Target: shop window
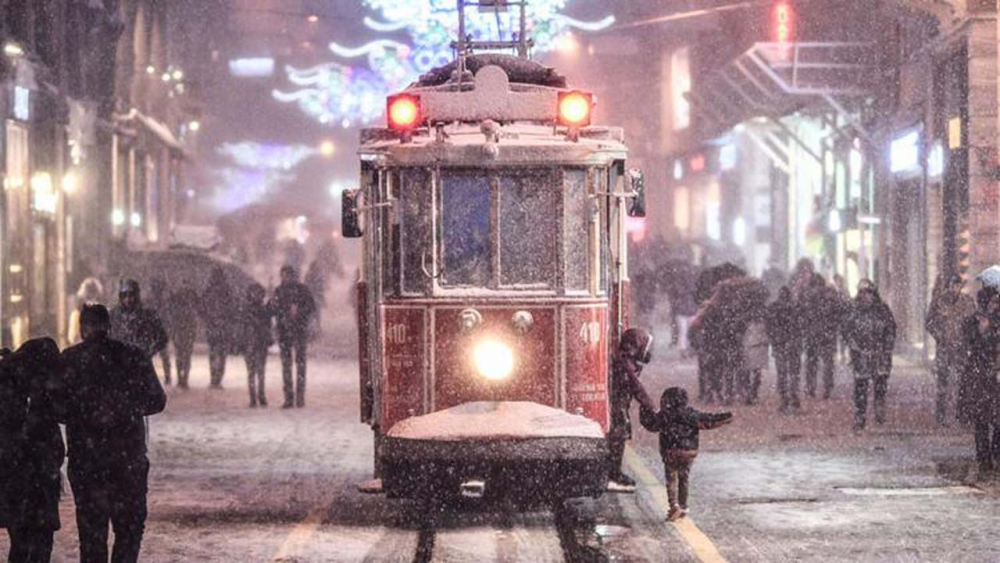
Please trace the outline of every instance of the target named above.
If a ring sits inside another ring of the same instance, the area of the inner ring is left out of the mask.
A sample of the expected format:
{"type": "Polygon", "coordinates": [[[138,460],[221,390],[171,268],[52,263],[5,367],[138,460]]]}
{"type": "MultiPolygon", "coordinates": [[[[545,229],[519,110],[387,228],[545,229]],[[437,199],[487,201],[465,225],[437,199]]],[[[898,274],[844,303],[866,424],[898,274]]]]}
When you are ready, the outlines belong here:
{"type": "Polygon", "coordinates": [[[686,96],[691,90],[690,57],[690,51],[688,46],[674,51],[671,57],[671,97],[673,116],[673,130],[682,130],[690,127],[690,104],[686,96]]]}

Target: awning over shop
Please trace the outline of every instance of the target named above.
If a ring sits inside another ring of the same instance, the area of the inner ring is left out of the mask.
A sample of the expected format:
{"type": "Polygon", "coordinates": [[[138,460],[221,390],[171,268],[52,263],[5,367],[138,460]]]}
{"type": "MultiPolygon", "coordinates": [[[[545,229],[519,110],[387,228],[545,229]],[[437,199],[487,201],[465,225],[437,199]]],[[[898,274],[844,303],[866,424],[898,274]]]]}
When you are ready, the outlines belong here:
{"type": "Polygon", "coordinates": [[[161,122],[134,109],[127,114],[116,116],[116,120],[119,124],[145,130],[166,147],[179,153],[184,154],[184,147],[172,132],[169,127],[161,122]]]}
{"type": "Polygon", "coordinates": [[[877,78],[876,51],[871,43],[831,42],[802,42],[798,43],[757,43],[728,64],[715,71],[705,80],[699,82],[689,95],[693,107],[711,122],[709,129],[720,132],[753,118],[775,119],[801,109],[820,103],[843,115],[862,136],[869,136],[862,125],[846,107],[853,100],[864,99],[871,91],[873,83],[877,78]]]}

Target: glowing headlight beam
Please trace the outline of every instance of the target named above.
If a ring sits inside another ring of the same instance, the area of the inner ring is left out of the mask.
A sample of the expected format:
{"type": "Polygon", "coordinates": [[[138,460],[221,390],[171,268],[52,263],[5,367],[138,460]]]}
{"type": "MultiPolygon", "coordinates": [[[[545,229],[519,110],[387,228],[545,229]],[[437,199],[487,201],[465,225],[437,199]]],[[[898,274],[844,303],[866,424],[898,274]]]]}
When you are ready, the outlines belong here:
{"type": "Polygon", "coordinates": [[[493,381],[503,380],[510,376],[514,367],[514,357],[513,350],[505,344],[495,340],[483,340],[474,348],[473,358],[476,369],[484,378],[493,381]]]}

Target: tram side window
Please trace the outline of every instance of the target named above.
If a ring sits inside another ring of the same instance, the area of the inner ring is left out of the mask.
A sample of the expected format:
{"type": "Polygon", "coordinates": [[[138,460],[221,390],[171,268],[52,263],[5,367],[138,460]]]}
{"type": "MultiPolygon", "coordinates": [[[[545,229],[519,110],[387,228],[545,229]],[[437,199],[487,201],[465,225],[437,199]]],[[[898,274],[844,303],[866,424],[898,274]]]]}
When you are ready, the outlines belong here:
{"type": "Polygon", "coordinates": [[[498,225],[499,223],[500,286],[534,286],[551,287],[554,283],[557,265],[559,186],[558,176],[552,171],[546,170],[529,174],[503,177],[500,183],[498,225]]]}
{"type": "Polygon", "coordinates": [[[587,291],[590,247],[590,203],[587,192],[586,171],[581,169],[571,169],[564,172],[565,199],[564,210],[564,241],[565,255],[564,259],[565,287],[566,291],[587,291]]]}
{"type": "Polygon", "coordinates": [[[431,268],[430,250],[431,246],[431,176],[428,170],[414,169],[403,172],[399,196],[399,208],[401,212],[401,235],[398,239],[401,253],[402,287],[404,294],[422,294],[426,292],[428,278],[424,272],[425,267],[429,272],[431,268]]]}
{"type": "Polygon", "coordinates": [[[468,175],[445,175],[441,181],[442,259],[442,283],[453,286],[487,287],[492,276],[490,242],[491,220],[491,197],[490,182],[488,178],[468,175]]]}

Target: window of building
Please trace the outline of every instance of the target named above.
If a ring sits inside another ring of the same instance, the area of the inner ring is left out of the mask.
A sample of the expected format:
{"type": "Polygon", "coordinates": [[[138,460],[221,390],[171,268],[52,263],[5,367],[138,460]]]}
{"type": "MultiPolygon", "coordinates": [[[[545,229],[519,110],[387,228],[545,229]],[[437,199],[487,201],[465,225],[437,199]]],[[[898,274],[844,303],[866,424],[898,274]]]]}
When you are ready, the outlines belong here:
{"type": "Polygon", "coordinates": [[[686,96],[691,90],[690,57],[690,51],[688,46],[674,51],[671,57],[671,88],[673,119],[673,130],[682,130],[690,127],[690,104],[686,96]]]}

